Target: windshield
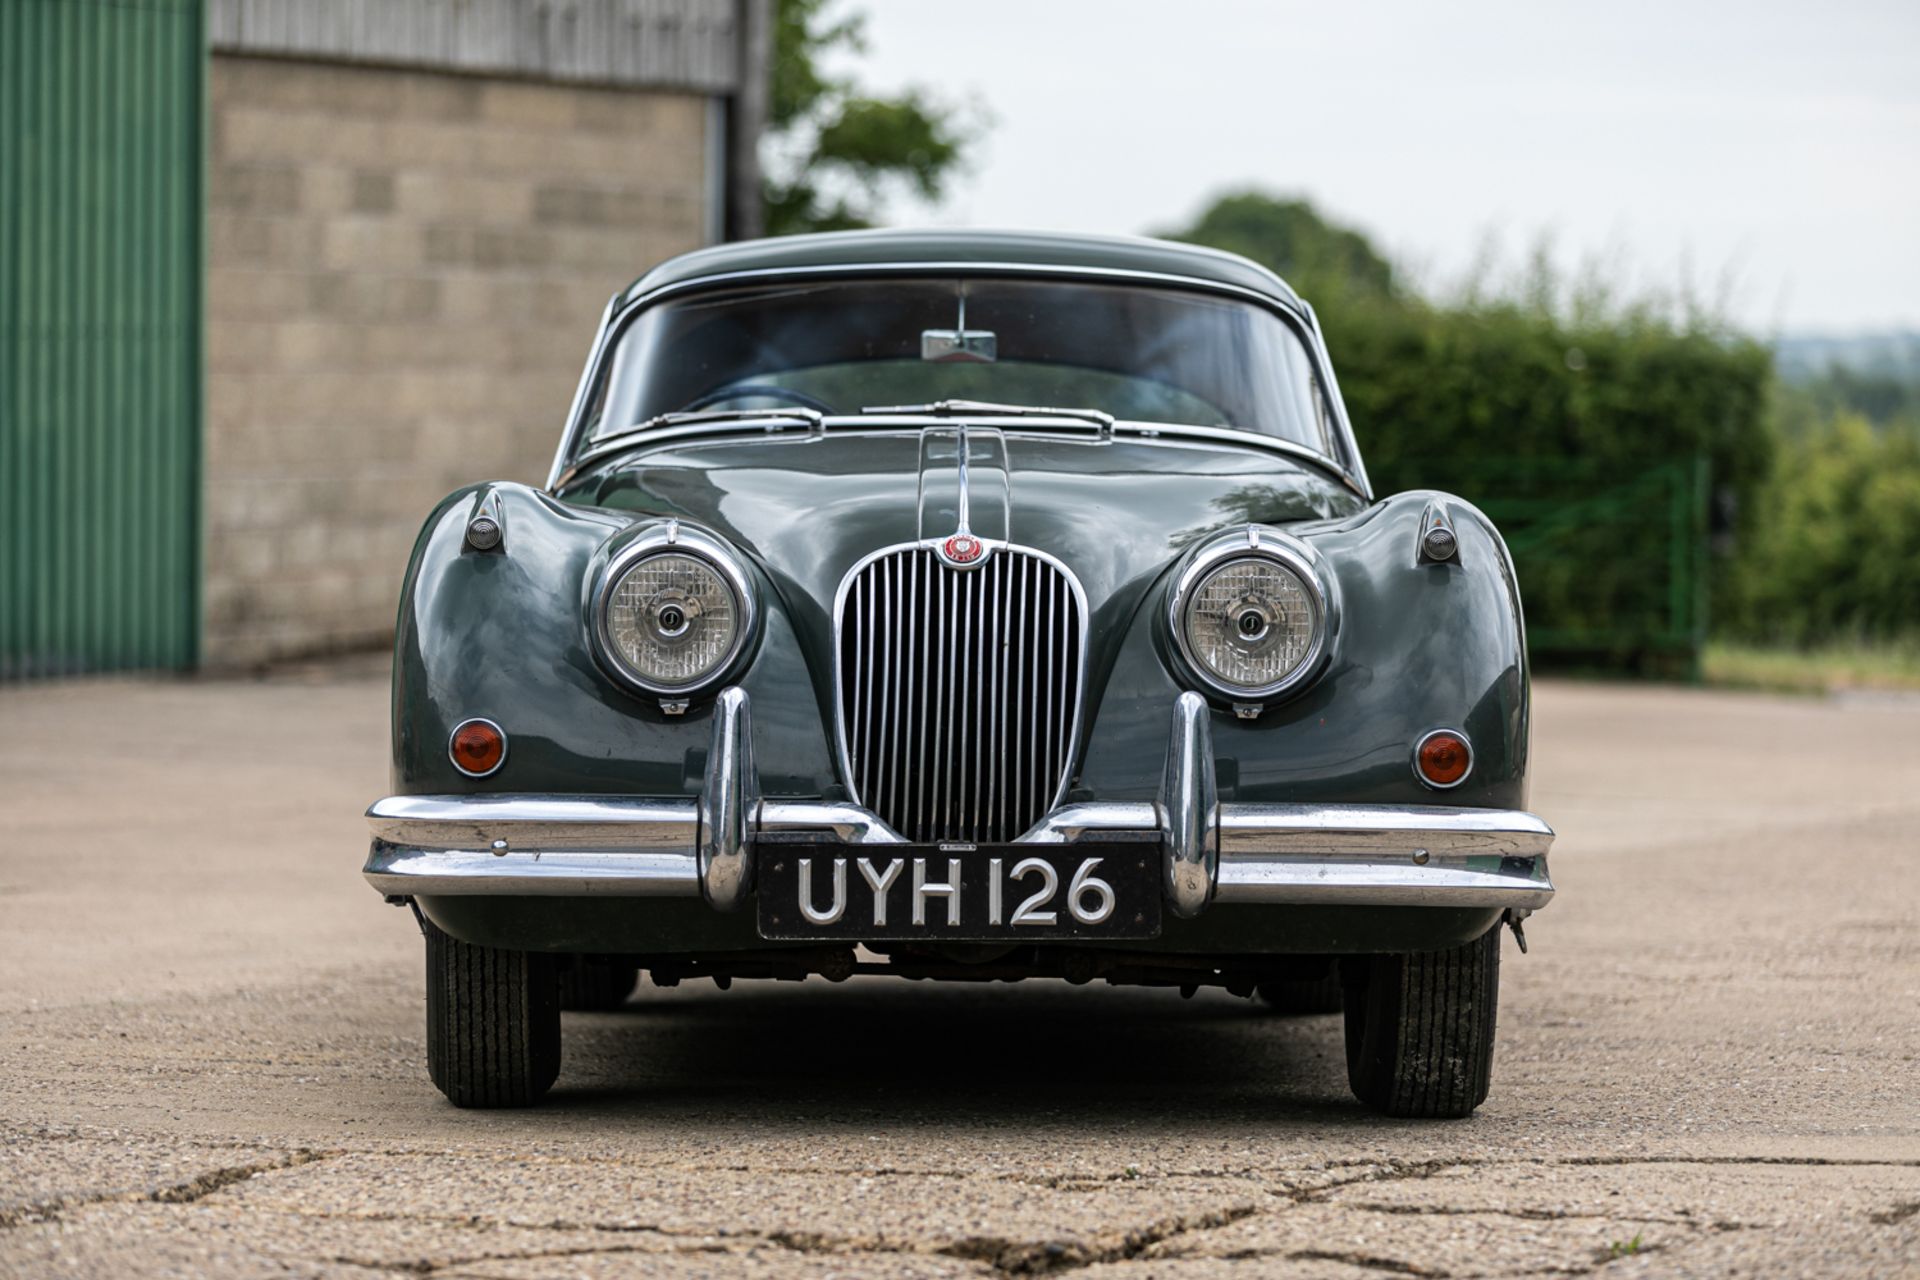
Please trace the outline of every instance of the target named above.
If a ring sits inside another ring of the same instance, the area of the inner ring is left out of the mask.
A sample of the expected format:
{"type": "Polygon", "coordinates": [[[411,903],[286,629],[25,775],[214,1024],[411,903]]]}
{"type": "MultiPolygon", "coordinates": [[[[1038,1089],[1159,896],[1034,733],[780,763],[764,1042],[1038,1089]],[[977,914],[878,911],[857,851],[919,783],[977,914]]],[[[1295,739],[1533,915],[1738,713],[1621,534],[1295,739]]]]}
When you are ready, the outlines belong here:
{"type": "Polygon", "coordinates": [[[605,438],[668,412],[800,407],[830,414],[856,414],[868,408],[955,399],[1099,409],[1121,420],[1248,429],[1338,456],[1327,406],[1302,339],[1281,316],[1251,303],[1176,289],[1024,279],[946,278],[766,285],[700,294],[647,308],[619,336],[607,376],[597,391],[589,438],[605,438]]]}

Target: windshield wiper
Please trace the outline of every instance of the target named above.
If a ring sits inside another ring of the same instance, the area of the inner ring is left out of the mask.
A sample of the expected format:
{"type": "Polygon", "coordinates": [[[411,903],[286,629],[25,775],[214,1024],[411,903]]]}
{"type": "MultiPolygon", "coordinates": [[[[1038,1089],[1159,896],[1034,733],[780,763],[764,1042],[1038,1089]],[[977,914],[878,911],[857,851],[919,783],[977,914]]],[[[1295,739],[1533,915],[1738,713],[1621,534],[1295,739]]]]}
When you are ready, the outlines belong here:
{"type": "Polygon", "coordinates": [[[657,415],[634,425],[601,435],[590,437],[572,464],[554,480],[552,488],[556,490],[573,478],[587,463],[616,453],[629,446],[620,443],[654,428],[690,424],[761,420],[789,424],[805,424],[811,433],[820,432],[825,418],[819,411],[799,407],[765,409],[674,411],[657,415]]]}
{"type": "Polygon", "coordinates": [[[917,415],[939,416],[974,415],[1066,418],[1089,422],[1101,428],[1103,434],[1110,433],[1116,420],[1112,414],[1090,408],[1017,405],[958,399],[948,399],[921,405],[866,406],[861,409],[862,414],[917,415]]]}
{"type": "MultiPolygon", "coordinates": [[[[601,456],[604,446],[662,427],[757,420],[805,425],[812,433],[823,432],[826,415],[809,408],[794,406],[753,409],[682,410],[658,414],[634,425],[591,438],[581,462],[589,456],[601,456]]],[[[860,413],[874,415],[921,415],[943,417],[966,415],[1064,418],[1088,422],[1098,427],[1103,439],[1111,436],[1116,418],[1097,409],[1002,404],[969,400],[942,400],[931,404],[863,407],[860,413]]]]}
{"type": "Polygon", "coordinates": [[[590,443],[597,444],[659,427],[698,423],[761,419],[769,419],[800,423],[816,429],[824,420],[823,414],[815,410],[799,407],[752,409],[676,411],[658,414],[639,423],[594,438],[590,443]]]}

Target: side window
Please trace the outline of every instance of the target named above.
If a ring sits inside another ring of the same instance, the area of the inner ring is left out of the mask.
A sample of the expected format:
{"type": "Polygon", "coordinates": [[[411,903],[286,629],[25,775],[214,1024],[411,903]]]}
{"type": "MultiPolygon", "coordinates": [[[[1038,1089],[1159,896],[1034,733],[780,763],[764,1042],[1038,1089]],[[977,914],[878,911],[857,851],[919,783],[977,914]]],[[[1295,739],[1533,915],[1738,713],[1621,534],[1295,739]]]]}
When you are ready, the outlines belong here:
{"type": "Polygon", "coordinates": [[[1308,333],[1275,325],[1270,331],[1274,362],[1273,375],[1281,380],[1283,392],[1278,398],[1277,408],[1289,418],[1276,433],[1296,443],[1315,449],[1330,458],[1340,460],[1343,454],[1338,427],[1326,390],[1321,382],[1308,333]]]}

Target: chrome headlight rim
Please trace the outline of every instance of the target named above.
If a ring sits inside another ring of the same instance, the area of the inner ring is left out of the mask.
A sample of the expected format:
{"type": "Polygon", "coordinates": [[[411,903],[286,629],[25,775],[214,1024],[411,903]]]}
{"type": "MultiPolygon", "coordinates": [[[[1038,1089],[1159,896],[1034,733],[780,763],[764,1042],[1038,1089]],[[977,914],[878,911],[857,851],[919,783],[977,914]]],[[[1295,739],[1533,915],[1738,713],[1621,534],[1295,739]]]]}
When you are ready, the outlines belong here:
{"type": "Polygon", "coordinates": [[[686,698],[708,691],[721,684],[737,668],[758,625],[758,603],[750,575],[738,553],[718,537],[674,520],[641,532],[608,557],[594,576],[590,598],[592,649],[603,670],[632,691],[665,699],[686,698]],[[672,683],[652,679],[626,665],[614,643],[609,615],[613,592],[624,576],[642,561],[671,554],[697,560],[714,570],[732,597],[738,623],[725,654],[700,676],[686,682],[672,683]]]}
{"type": "Polygon", "coordinates": [[[1338,621],[1338,602],[1321,556],[1309,543],[1271,528],[1252,524],[1203,542],[1176,576],[1167,596],[1165,623],[1178,666],[1190,680],[1215,697],[1239,703],[1266,703],[1300,692],[1318,677],[1330,656],[1338,621]],[[1217,676],[1195,655],[1188,635],[1187,612],[1197,588],[1219,570],[1244,561],[1262,561],[1276,565],[1297,577],[1313,610],[1314,630],[1304,657],[1280,680],[1257,686],[1235,685],[1217,676]]]}

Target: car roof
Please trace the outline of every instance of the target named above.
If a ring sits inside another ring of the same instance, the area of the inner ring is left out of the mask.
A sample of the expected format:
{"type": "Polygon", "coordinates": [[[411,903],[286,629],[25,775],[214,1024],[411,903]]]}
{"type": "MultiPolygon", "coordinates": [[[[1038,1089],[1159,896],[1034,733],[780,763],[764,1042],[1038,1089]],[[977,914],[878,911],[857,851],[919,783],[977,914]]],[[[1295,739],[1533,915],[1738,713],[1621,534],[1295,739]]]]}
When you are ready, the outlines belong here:
{"type": "Polygon", "coordinates": [[[1146,238],[1039,231],[959,229],[877,229],[800,235],[736,242],[693,251],[664,261],[637,279],[616,301],[622,304],[660,288],[694,282],[705,278],[794,269],[881,268],[922,264],[1064,268],[1141,273],[1188,278],[1253,291],[1297,310],[1302,304],[1297,294],[1274,273],[1246,258],[1207,247],[1146,238]]]}

